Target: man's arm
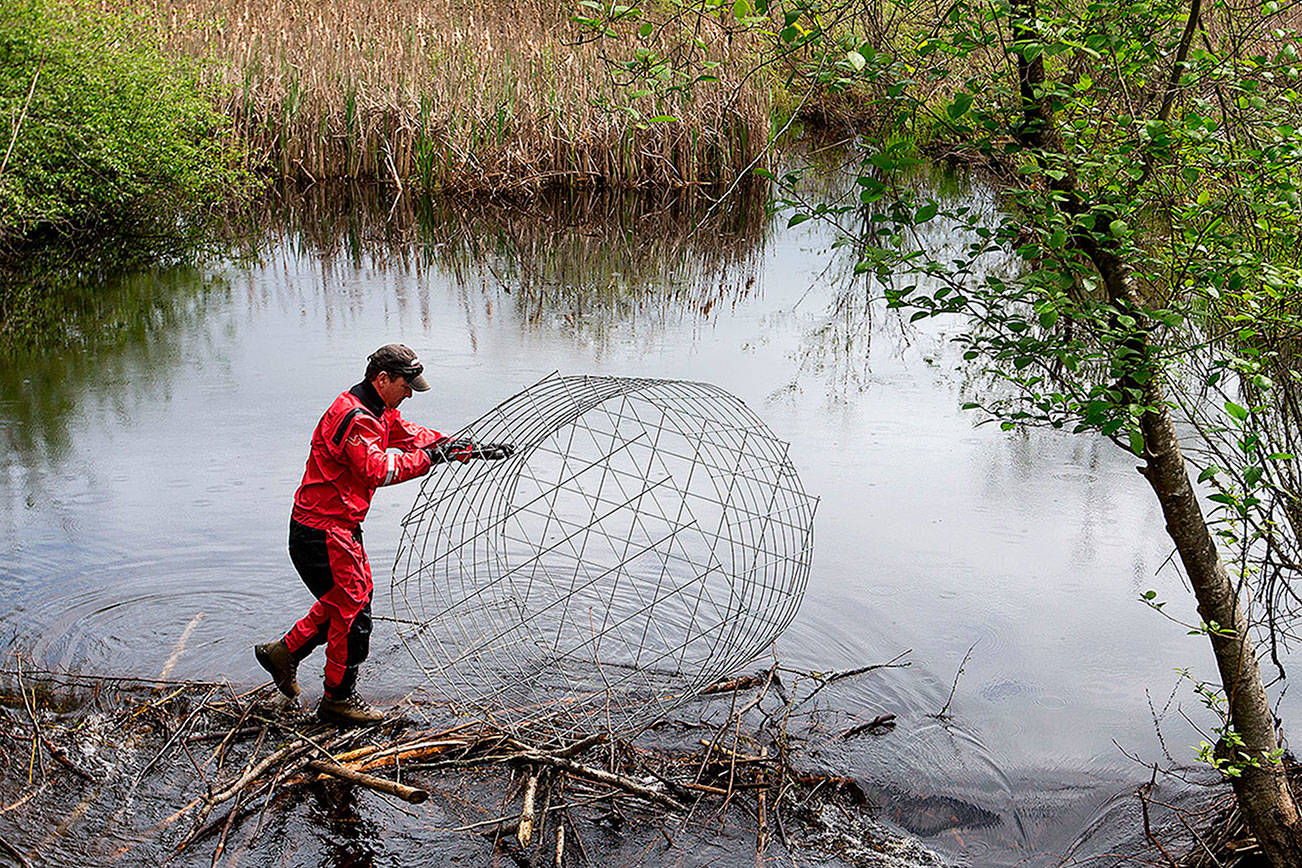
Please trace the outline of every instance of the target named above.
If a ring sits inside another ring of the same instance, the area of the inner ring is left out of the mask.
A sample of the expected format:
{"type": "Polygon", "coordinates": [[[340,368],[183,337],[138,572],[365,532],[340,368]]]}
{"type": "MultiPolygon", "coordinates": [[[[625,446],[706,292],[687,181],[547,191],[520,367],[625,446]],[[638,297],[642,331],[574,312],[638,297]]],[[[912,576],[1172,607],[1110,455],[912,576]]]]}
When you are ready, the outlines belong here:
{"type": "MultiPolygon", "coordinates": [[[[430,457],[423,449],[414,447],[400,454],[388,452],[382,447],[379,421],[360,413],[354,420],[341,445],[341,460],[352,468],[355,474],[373,488],[402,482],[425,474],[431,466],[430,457]]],[[[420,430],[438,436],[427,429],[420,430]]]]}
{"type": "Polygon", "coordinates": [[[404,452],[423,448],[434,444],[439,441],[447,439],[437,431],[408,421],[395,412],[395,417],[391,422],[389,428],[389,445],[404,452]]]}

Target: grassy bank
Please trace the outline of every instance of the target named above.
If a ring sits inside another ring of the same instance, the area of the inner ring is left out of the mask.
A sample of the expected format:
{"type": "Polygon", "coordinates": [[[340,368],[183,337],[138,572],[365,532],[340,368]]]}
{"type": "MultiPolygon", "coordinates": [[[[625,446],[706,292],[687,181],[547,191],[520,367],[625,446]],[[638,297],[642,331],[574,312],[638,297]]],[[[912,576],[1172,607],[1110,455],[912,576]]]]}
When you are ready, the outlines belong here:
{"type": "Polygon", "coordinates": [[[632,54],[631,45],[584,38],[586,31],[570,20],[578,7],[566,0],[487,0],[394,0],[383,4],[354,0],[326,3],[313,0],[157,0],[149,13],[168,52],[205,61],[205,82],[223,94],[218,109],[233,120],[237,140],[248,149],[251,167],[269,167],[276,176],[311,181],[339,178],[386,180],[422,190],[530,190],[552,185],[596,183],[612,186],[670,186],[729,181],[753,159],[769,136],[769,82],[760,75],[744,80],[746,40],[733,38],[727,27],[668,19],[654,22],[635,47],[646,51],[641,68],[620,68],[615,52],[632,54]],[[719,81],[684,89],[675,69],[717,61],[719,81]]]}

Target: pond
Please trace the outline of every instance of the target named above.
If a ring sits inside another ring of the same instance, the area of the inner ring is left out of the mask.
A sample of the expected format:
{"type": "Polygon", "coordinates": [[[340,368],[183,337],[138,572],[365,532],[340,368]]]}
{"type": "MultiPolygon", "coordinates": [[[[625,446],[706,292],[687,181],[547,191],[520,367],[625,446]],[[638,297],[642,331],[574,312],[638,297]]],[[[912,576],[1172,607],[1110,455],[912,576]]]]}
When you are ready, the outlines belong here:
{"type": "MultiPolygon", "coordinates": [[[[1212,674],[1207,642],[1162,619],[1137,600],[1153,587],[1180,618],[1195,615],[1173,567],[1160,513],[1132,458],[1100,439],[1046,431],[1005,433],[958,408],[982,384],[965,379],[950,341],[958,322],[902,323],[854,279],[827,226],[766,217],[762,193],[719,210],[693,197],[565,195],[523,204],[395,205],[376,191],[310,195],[252,217],[269,227],[244,255],[209,264],[146,268],[95,286],[69,282],[47,324],[49,337],[4,358],[0,379],[0,634],[42,666],[118,675],[262,682],[250,645],[279,635],[310,601],[286,556],[286,523],[314,424],[333,397],[359,379],[367,354],[383,343],[402,340],[419,351],[434,389],[403,404],[406,417],[450,433],[550,372],[705,380],[738,395],[787,442],[806,489],[819,497],[812,573],[802,609],[775,649],[785,666],[828,672],[904,657],[910,666],[877,670],[827,691],[826,710],[852,721],[896,714],[893,732],[828,748],[821,760],[859,779],[890,820],[951,860],[977,865],[1047,864],[1109,851],[1142,838],[1133,791],[1152,772],[1139,761],[1191,763],[1206,715],[1176,667],[1212,674]]],[[[387,585],[402,521],[419,488],[413,483],[378,491],[366,525],[381,617],[390,612],[387,585]]],[[[375,701],[396,700],[412,687],[404,650],[381,619],[362,684],[375,701]]],[[[994,208],[989,189],[948,180],[947,194],[994,208]]],[[[309,696],[316,696],[318,656],[302,672],[309,696]]]]}

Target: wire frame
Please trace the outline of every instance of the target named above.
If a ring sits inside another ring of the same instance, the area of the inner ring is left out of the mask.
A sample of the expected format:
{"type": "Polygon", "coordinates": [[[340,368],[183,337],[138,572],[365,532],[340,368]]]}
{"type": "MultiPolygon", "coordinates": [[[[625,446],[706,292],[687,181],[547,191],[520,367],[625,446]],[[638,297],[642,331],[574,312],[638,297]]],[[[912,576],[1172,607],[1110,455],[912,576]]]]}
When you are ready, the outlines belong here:
{"type": "Polygon", "coordinates": [[[663,717],[677,705],[756,657],[790,624],[802,599],[809,574],[815,499],[806,494],[788,455],[788,449],[741,400],[712,385],[692,381],[552,375],[506,401],[458,434],[479,443],[510,442],[517,448],[511,459],[443,465],[429,475],[404,523],[391,591],[400,636],[437,694],[503,728],[566,737],[608,731],[629,736],[663,717]]]}

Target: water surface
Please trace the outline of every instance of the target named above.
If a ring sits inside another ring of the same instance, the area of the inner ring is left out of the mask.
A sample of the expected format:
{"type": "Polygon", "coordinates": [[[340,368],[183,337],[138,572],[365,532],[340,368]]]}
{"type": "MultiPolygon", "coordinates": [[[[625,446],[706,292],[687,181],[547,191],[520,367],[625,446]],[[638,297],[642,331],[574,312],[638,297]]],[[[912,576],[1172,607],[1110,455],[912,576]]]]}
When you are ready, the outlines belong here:
{"type": "MultiPolygon", "coordinates": [[[[884,662],[907,650],[910,667],[881,670],[827,690],[816,712],[826,729],[889,712],[899,717],[893,733],[822,746],[818,760],[860,778],[893,820],[951,858],[976,865],[1052,864],[1069,852],[1082,858],[1137,836],[1130,791],[1150,773],[1127,754],[1166,763],[1153,714],[1174,760],[1187,763],[1200,736],[1181,714],[1209,723],[1174,667],[1212,673],[1206,642],[1155,616],[1136,597],[1154,587],[1179,617],[1193,618],[1193,604],[1171,566],[1160,514],[1132,459],[1105,441],[1053,432],[1004,433],[958,408],[970,391],[947,339],[957,322],[904,325],[852,280],[826,226],[768,221],[760,199],[714,211],[697,199],[596,197],[464,209],[309,200],[257,246],[257,258],[144,270],[95,287],[69,286],[65,327],[47,344],[7,356],[0,378],[0,630],[41,664],[104,673],[158,676],[188,633],[170,677],[260,682],[250,646],[284,631],[310,602],[285,552],[286,524],[313,426],[333,397],[360,378],[366,355],[384,342],[403,341],[419,350],[434,388],[402,406],[407,417],[450,433],[550,371],[706,380],[739,395],[785,440],[808,491],[819,496],[813,569],[804,606],[776,650],[787,667],[831,671],[884,662]]],[[[413,483],[379,491],[365,527],[383,616],[400,521],[418,491],[413,483]]],[[[376,698],[397,698],[409,690],[412,667],[381,621],[363,683],[376,698]]],[[[988,190],[958,187],[978,208],[995,206],[988,190]]],[[[312,695],[316,660],[302,674],[312,695]]]]}

